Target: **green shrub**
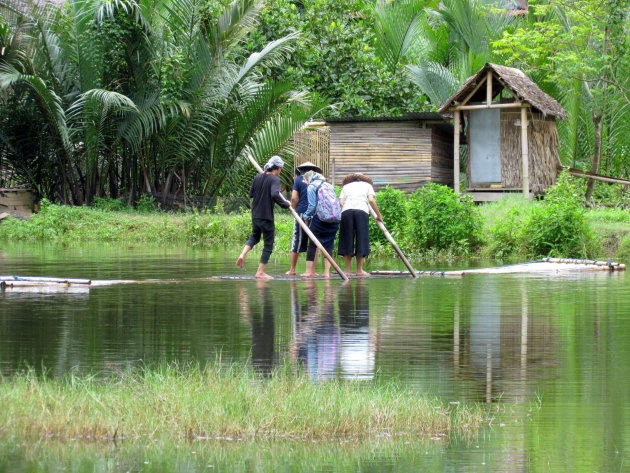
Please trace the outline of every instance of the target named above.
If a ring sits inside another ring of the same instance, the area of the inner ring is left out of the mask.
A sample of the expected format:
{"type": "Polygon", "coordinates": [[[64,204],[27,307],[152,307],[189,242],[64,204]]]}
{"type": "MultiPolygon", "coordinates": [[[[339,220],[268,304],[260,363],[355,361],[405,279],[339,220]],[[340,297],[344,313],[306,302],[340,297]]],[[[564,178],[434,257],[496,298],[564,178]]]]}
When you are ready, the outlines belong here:
{"type": "Polygon", "coordinates": [[[497,218],[494,223],[488,230],[488,246],[487,250],[493,258],[502,258],[514,254],[523,252],[524,246],[523,238],[525,217],[532,209],[528,207],[514,206],[502,217],[497,218]]]}
{"type": "Polygon", "coordinates": [[[548,190],[544,201],[530,205],[522,206],[515,202],[513,207],[504,217],[498,218],[488,230],[490,238],[488,249],[494,257],[502,257],[511,254],[521,254],[533,257],[549,256],[566,257],[587,257],[594,247],[594,240],[591,229],[586,220],[586,211],[583,205],[583,183],[567,174],[560,174],[557,183],[548,190]]]}
{"type": "Polygon", "coordinates": [[[115,198],[94,197],[92,203],[92,207],[100,210],[109,211],[119,211],[128,212],[133,211],[133,207],[130,206],[123,203],[122,198],[115,198]]]}
{"type": "Polygon", "coordinates": [[[619,245],[619,247],[617,253],[617,258],[627,261],[630,261],[630,234],[627,234],[622,240],[619,245]]]}
{"type": "MultiPolygon", "coordinates": [[[[375,199],[383,217],[384,223],[387,229],[395,240],[400,239],[404,234],[404,228],[408,220],[407,213],[407,200],[404,192],[393,188],[388,185],[376,193],[375,199]]],[[[369,219],[370,240],[372,245],[378,243],[385,245],[389,244],[383,233],[378,227],[373,218],[369,219]]]]}
{"type": "Polygon", "coordinates": [[[156,201],[154,197],[146,194],[142,194],[138,200],[136,204],[136,210],[141,213],[152,213],[160,210],[158,202],[156,201]]]}
{"type": "Polygon", "coordinates": [[[464,253],[477,246],[481,240],[481,217],[470,196],[459,196],[449,187],[432,183],[428,183],[410,196],[408,203],[409,215],[410,219],[406,229],[406,241],[407,245],[421,249],[449,249],[464,253]]]}
{"type": "Polygon", "coordinates": [[[526,218],[524,229],[524,237],[526,246],[532,256],[586,257],[592,240],[592,232],[586,221],[586,211],[583,205],[583,183],[563,172],[559,177],[557,183],[549,189],[542,205],[534,207],[526,218]]]}

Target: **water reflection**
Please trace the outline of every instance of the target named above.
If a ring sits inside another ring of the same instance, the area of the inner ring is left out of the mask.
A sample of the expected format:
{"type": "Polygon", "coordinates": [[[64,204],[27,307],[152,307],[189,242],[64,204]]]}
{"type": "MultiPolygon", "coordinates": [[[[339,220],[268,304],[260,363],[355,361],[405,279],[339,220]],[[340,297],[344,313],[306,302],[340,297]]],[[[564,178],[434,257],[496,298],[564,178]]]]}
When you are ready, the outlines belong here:
{"type": "Polygon", "coordinates": [[[273,293],[267,280],[257,280],[253,297],[242,284],[238,290],[241,316],[248,319],[251,329],[251,360],[254,367],[262,374],[270,374],[275,362],[276,357],[275,348],[275,323],[274,318],[276,314],[273,302],[273,293]]]}
{"type": "Polygon", "coordinates": [[[302,287],[293,282],[291,288],[292,340],[290,352],[292,357],[300,363],[313,379],[324,379],[335,377],[362,379],[372,379],[374,374],[374,346],[370,338],[369,327],[369,296],[366,284],[360,281],[339,286],[328,280],[320,284],[315,281],[306,281],[302,287]]]}

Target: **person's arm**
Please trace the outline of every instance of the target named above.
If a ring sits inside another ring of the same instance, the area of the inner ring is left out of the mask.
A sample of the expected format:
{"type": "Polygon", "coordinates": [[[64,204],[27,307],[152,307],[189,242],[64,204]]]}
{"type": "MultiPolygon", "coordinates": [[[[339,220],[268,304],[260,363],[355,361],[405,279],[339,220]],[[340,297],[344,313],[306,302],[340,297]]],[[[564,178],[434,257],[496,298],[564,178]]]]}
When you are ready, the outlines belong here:
{"type": "Polygon", "coordinates": [[[270,188],[270,195],[274,202],[283,208],[287,209],[291,206],[289,202],[281,196],[280,191],[280,181],[278,177],[274,176],[275,178],[272,182],[270,188]]]}
{"type": "Polygon", "coordinates": [[[380,222],[383,222],[382,216],[376,202],[375,197],[374,195],[370,194],[368,196],[368,200],[369,204],[375,212],[376,214],[376,220],[380,222]]]}
{"type": "Polygon", "coordinates": [[[292,192],[291,197],[291,205],[294,209],[296,208],[299,201],[299,195],[298,191],[294,189],[292,192]]]}
{"type": "Polygon", "coordinates": [[[310,184],[307,189],[308,207],[306,211],[303,215],[303,220],[307,220],[313,217],[315,213],[317,203],[316,186],[310,184]]]}

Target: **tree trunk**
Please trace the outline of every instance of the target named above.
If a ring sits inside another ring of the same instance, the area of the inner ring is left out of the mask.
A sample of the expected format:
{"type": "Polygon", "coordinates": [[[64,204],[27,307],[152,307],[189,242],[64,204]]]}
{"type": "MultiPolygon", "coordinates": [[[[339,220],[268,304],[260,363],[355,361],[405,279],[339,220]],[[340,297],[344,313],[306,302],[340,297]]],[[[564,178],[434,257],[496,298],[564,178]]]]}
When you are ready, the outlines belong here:
{"type": "MultiPolygon", "coordinates": [[[[596,114],[592,116],[592,120],[594,125],[594,131],[595,135],[593,159],[591,168],[590,172],[594,174],[598,173],[601,156],[601,125],[602,115],[596,114]]],[[[593,179],[589,179],[587,184],[587,188],[585,196],[586,201],[590,201],[594,190],[595,180],[593,179]]]]}

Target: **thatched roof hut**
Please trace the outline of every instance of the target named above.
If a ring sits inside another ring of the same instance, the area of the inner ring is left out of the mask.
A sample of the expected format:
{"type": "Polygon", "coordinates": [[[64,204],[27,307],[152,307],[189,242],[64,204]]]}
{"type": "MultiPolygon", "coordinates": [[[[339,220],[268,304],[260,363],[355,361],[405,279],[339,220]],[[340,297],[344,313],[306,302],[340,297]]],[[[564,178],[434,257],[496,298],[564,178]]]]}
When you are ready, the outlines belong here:
{"type": "MultiPolygon", "coordinates": [[[[560,164],[558,153],[558,139],[555,120],[566,118],[566,113],[558,102],[540,89],[534,82],[518,69],[487,63],[481,70],[467,80],[463,85],[440,109],[441,113],[452,112],[456,131],[465,121],[468,146],[468,154],[466,174],[468,183],[466,191],[475,195],[476,200],[492,200],[499,197],[502,192],[521,190],[525,196],[540,193],[554,183],[560,164]]],[[[459,193],[459,133],[454,133],[455,189],[459,193]]]]}

